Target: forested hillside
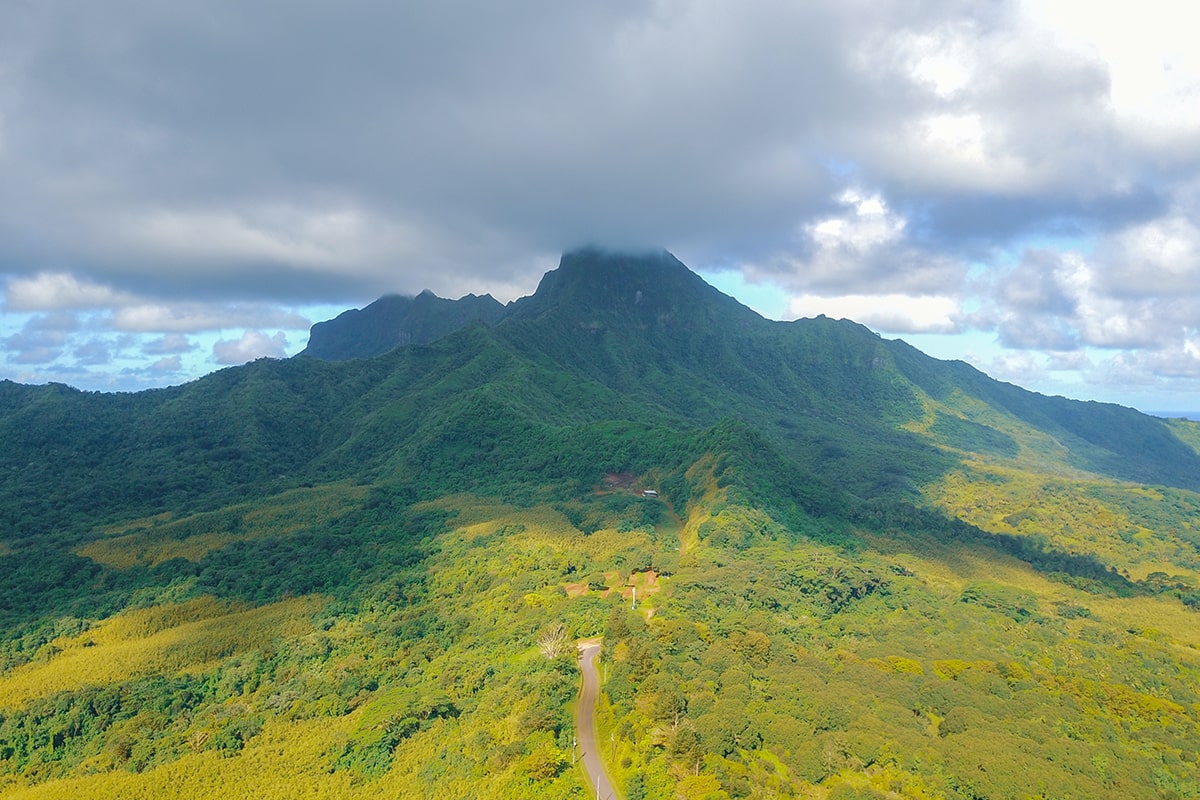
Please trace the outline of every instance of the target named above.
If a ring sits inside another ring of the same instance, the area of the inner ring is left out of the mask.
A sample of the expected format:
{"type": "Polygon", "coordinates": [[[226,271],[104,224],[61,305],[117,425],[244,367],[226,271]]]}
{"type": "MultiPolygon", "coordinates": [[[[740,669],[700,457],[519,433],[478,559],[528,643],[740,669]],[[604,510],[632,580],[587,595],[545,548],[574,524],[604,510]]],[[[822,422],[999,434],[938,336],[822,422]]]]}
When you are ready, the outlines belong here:
{"type": "Polygon", "coordinates": [[[669,254],[623,255],[585,249],[568,254],[532,295],[509,305],[422,297],[340,317],[302,357],[227,369],[181,387],[125,395],[0,383],[0,797],[590,797],[572,753],[571,707],[579,682],[570,641],[603,635],[600,733],[607,767],[625,798],[1200,797],[1200,425],[1149,418],[1127,408],[1044,397],[990,379],[962,363],[940,362],[846,320],[768,321],[708,286],[669,254]]]}

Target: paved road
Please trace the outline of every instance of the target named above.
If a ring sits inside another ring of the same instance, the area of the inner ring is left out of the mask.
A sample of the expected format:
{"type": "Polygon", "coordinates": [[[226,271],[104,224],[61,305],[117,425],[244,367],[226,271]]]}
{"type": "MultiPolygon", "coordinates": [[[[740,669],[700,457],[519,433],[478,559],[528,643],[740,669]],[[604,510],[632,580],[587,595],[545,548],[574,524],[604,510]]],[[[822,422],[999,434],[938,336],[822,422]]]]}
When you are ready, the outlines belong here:
{"type": "Polygon", "coordinates": [[[594,710],[599,688],[599,681],[596,668],[596,659],[601,649],[600,643],[587,643],[580,646],[580,664],[583,677],[583,684],[576,716],[577,739],[591,791],[596,792],[601,800],[615,800],[617,796],[604,769],[596,741],[596,728],[594,718],[594,710]]]}

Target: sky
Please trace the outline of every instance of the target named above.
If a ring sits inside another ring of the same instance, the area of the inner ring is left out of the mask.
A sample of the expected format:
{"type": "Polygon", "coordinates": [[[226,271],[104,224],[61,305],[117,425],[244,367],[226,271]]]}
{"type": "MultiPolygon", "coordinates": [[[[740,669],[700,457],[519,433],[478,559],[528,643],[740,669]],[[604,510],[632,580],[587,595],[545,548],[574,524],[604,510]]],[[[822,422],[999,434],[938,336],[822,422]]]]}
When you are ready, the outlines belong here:
{"type": "Polygon", "coordinates": [[[492,294],[503,302],[531,293],[562,250],[578,246],[665,247],[719,288],[771,318],[848,317],[941,358],[963,359],[990,375],[1043,393],[1120,403],[1149,411],[1200,409],[1200,50],[1193,41],[1199,15],[1189,2],[1096,3],[1061,0],[889,0],[434,1],[8,0],[0,5],[0,377],[26,383],[63,382],[86,390],[125,391],[182,383],[223,366],[299,352],[311,324],[389,293],[492,294]]]}

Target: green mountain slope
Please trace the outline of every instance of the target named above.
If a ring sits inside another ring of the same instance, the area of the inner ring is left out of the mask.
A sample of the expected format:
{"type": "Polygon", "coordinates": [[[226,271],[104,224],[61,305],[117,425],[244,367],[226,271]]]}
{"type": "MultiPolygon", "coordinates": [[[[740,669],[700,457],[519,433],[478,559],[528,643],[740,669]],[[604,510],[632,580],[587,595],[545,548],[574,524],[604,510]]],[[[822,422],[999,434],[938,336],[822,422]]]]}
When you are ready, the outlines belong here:
{"type": "Polygon", "coordinates": [[[429,343],[474,321],[495,322],[504,316],[506,308],[489,295],[468,295],[456,301],[444,299],[425,291],[415,297],[385,296],[361,309],[348,310],[333,320],[318,323],[311,328],[309,344],[300,355],[329,360],[341,360],[373,357],[399,346],[429,343]]]}
{"type": "Polygon", "coordinates": [[[227,369],[182,387],[122,396],[0,384],[0,796],[361,797],[586,797],[571,758],[570,702],[578,679],[568,652],[543,652],[548,633],[603,637],[607,679],[598,711],[608,766],[626,797],[1200,797],[1200,486],[1199,425],[1149,418],[1125,408],[1042,397],[992,380],[963,364],[940,362],[846,320],[767,321],[713,289],[667,253],[617,254],[591,249],[569,253],[534,293],[489,318],[426,295],[399,306],[409,323],[424,302],[423,343],[394,346],[383,305],[341,318],[305,357],[227,369]]]}

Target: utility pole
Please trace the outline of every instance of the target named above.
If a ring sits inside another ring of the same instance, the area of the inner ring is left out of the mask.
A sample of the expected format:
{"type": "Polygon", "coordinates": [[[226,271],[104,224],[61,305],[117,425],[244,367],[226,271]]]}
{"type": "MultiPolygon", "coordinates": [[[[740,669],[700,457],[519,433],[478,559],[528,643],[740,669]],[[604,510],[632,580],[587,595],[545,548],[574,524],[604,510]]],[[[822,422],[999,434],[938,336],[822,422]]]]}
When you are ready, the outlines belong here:
{"type": "Polygon", "coordinates": [[[632,596],[633,600],[632,605],[632,610],[636,610],[636,586],[632,586],[632,596]]]}

